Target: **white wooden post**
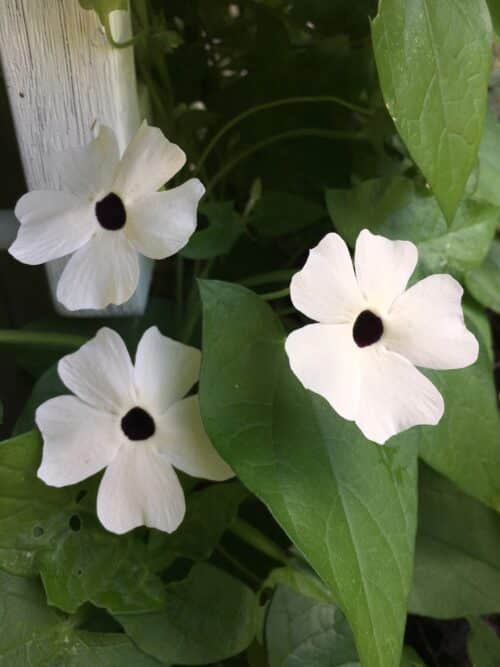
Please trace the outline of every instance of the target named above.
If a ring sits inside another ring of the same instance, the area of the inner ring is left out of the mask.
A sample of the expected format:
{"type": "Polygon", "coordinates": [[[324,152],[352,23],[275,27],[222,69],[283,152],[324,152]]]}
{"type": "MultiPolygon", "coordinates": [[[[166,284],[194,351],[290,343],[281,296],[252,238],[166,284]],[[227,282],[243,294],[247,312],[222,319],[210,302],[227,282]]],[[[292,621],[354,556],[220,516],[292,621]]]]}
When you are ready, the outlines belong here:
{"type": "MultiPolygon", "coordinates": [[[[96,123],[109,125],[116,133],[122,151],[140,124],[140,117],[132,48],[116,49],[109,44],[95,12],[81,9],[78,0],[1,0],[0,17],[0,55],[28,189],[59,189],[60,184],[46,157],[55,151],[85,144],[93,138],[93,129],[96,123]]],[[[97,314],[122,315],[141,314],[144,310],[148,295],[153,263],[143,258],[139,288],[129,302],[120,306],[112,306],[97,314]]],[[[56,309],[66,315],[96,315],[96,311],[67,312],[56,300],[54,291],[67,258],[47,264],[49,282],[56,309]]],[[[111,14],[111,29],[116,41],[126,41],[131,33],[129,12],[117,11],[111,14]]]]}

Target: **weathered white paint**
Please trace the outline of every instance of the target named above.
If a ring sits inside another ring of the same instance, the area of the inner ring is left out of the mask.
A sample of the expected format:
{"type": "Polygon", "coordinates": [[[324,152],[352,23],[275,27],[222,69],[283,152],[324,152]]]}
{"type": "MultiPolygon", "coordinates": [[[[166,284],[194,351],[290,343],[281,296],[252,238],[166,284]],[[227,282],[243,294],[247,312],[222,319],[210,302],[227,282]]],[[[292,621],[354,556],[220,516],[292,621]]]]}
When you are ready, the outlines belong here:
{"type": "MultiPolygon", "coordinates": [[[[96,123],[105,124],[115,129],[122,151],[140,123],[133,54],[133,48],[115,49],[109,45],[96,14],[82,9],[77,0],[0,0],[0,53],[28,189],[56,189],[60,187],[55,170],[51,168],[52,157],[57,150],[83,145],[92,139],[96,123]]],[[[151,280],[152,262],[145,260],[142,267],[141,282],[137,292],[127,304],[107,308],[105,314],[137,314],[144,310],[151,280]]],[[[131,35],[129,12],[116,11],[111,14],[112,33],[116,41],[124,41],[131,35]]],[[[54,301],[58,278],[67,259],[62,259],[46,265],[54,301]]],[[[80,311],[77,315],[96,315],[95,311],[80,311]]],[[[55,301],[58,312],[69,313],[55,301]]]]}

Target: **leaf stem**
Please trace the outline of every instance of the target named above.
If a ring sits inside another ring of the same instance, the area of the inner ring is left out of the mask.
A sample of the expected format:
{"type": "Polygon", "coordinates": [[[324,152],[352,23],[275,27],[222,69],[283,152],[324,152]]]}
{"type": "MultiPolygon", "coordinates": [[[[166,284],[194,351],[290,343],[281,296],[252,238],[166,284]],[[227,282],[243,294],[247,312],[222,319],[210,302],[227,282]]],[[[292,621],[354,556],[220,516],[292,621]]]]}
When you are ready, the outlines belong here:
{"type": "Polygon", "coordinates": [[[230,160],[220,169],[209,183],[207,187],[207,193],[210,193],[213,189],[226,175],[229,172],[241,162],[257,152],[275,143],[289,139],[314,136],[332,140],[341,140],[366,141],[366,136],[363,132],[357,131],[352,131],[330,130],[319,128],[299,128],[274,135],[263,140],[244,150],[234,158],[230,160]]]}
{"type": "Polygon", "coordinates": [[[0,346],[6,345],[19,346],[29,346],[46,349],[59,349],[61,348],[76,349],[88,341],[88,337],[78,335],[61,333],[32,331],[28,330],[10,329],[0,329],[0,346]]]}
{"type": "Polygon", "coordinates": [[[241,280],[241,284],[250,287],[265,285],[285,281],[289,281],[298,269],[284,269],[270,272],[253,275],[241,280]]]}
{"type": "Polygon", "coordinates": [[[280,290],[259,295],[264,301],[270,301],[282,298],[289,296],[290,292],[290,288],[286,288],[280,290]]]}
{"type": "Polygon", "coordinates": [[[297,97],[284,98],[252,107],[244,111],[224,125],[214,136],[208,144],[200,157],[198,164],[197,171],[200,170],[215,146],[225,134],[242,121],[247,118],[263,111],[286,105],[306,103],[334,103],[356,112],[366,115],[373,115],[371,110],[360,106],[335,96],[299,96],[297,97]]]}
{"type": "Polygon", "coordinates": [[[270,558],[284,564],[288,564],[289,560],[285,551],[269,538],[252,525],[241,518],[237,518],[231,525],[230,530],[233,534],[254,548],[270,558]]]}

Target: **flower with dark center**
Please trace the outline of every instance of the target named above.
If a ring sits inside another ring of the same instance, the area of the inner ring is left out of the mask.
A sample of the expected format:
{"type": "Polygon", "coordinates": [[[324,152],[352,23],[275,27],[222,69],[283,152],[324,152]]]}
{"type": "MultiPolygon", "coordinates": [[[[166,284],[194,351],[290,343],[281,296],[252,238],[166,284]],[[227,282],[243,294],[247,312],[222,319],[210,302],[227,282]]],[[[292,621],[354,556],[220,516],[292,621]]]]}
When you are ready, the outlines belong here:
{"type": "Polygon", "coordinates": [[[185,511],[184,492],[174,469],[181,470],[189,475],[216,481],[228,479],[234,474],[213,447],[202,425],[197,395],[184,397],[198,380],[201,354],[198,350],[161,335],[155,326],[144,333],[138,346],[134,366],[121,337],[109,328],[101,328],[96,336],[74,353],[64,357],[59,361],[58,372],[63,382],[75,395],[60,396],[43,403],[36,412],[36,421],[44,441],[42,459],[37,475],[48,484],[59,487],[76,483],[104,469],[97,496],[97,515],[107,530],[120,534],[142,525],[169,532],[174,531],[182,521],[185,511]]]}
{"type": "Polygon", "coordinates": [[[316,322],[292,332],[286,340],[286,350],[292,371],[306,388],[324,397],[341,417],[355,422],[367,438],[381,444],[394,435],[415,425],[439,423],[444,411],[443,398],[437,389],[415,366],[437,369],[463,368],[475,362],[478,354],[478,342],[465,326],[461,307],[462,287],[449,275],[431,275],[407,289],[407,283],[416,266],[418,255],[416,245],[406,241],[393,241],[363,230],[357,238],[353,265],[347,246],[339,235],[330,232],[311,252],[304,267],[292,279],[290,293],[294,307],[316,322]]]}
{"type": "Polygon", "coordinates": [[[187,157],[180,148],[167,140],[160,130],[143,123],[120,158],[117,140],[111,129],[101,126],[98,137],[83,148],[60,152],[56,165],[64,190],[58,191],[36,191],[25,194],[16,205],[15,213],[21,224],[15,241],[8,250],[20,262],[34,265],[69,256],[57,286],[57,298],[68,310],[101,309],[111,304],[122,304],[131,297],[138,287],[140,272],[140,256],[158,259],[169,257],[184,247],[196,228],[198,203],[205,190],[199,179],[194,178],[175,188],[159,192],[160,188],[183,167],[187,157]]]}

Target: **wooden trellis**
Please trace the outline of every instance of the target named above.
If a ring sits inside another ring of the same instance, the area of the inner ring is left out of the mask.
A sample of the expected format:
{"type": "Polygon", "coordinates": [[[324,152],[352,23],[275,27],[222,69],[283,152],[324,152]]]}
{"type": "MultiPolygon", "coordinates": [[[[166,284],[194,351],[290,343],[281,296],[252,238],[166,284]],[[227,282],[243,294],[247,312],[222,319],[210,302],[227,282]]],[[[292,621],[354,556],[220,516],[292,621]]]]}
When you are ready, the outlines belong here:
{"type": "MultiPolygon", "coordinates": [[[[96,14],[81,8],[77,0],[3,0],[0,15],[0,55],[28,189],[58,189],[61,185],[48,157],[58,150],[82,145],[92,139],[94,126],[98,123],[113,127],[122,151],[141,123],[132,48],[116,49],[109,44],[96,14]]],[[[153,262],[144,258],[141,265],[141,281],[135,294],[125,305],[107,307],[105,314],[139,314],[145,309],[153,262]]],[[[129,12],[117,11],[111,14],[111,28],[116,41],[126,41],[131,33],[129,12]]],[[[67,260],[63,258],[49,263],[46,268],[50,286],[58,312],[71,315],[55,299],[57,281],[67,260]]],[[[76,315],[96,313],[80,311],[76,315]]]]}

